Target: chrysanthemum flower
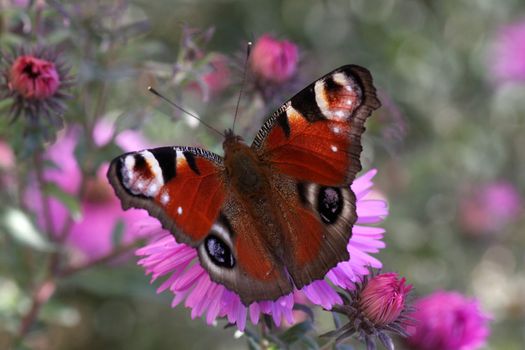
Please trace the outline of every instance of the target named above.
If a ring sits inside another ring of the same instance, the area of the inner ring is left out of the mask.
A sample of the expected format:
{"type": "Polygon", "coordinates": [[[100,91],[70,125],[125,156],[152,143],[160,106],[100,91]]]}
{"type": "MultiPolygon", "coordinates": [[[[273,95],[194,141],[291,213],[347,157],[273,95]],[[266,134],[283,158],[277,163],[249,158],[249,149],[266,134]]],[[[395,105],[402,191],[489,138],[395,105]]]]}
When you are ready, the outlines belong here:
{"type": "Polygon", "coordinates": [[[515,23],[509,24],[499,29],[494,38],[489,59],[489,68],[494,78],[501,82],[512,81],[525,81],[525,19],[522,20],[515,23]]]}
{"type": "Polygon", "coordinates": [[[296,45],[291,42],[286,40],[280,41],[267,34],[265,34],[258,39],[254,45],[250,59],[250,68],[259,80],[263,80],[267,82],[280,84],[290,79],[297,72],[298,56],[298,49],[296,45]]]}
{"type": "MultiPolygon", "coordinates": [[[[89,261],[107,254],[114,248],[112,234],[117,225],[122,225],[122,243],[129,243],[139,238],[142,233],[137,230],[136,222],[148,217],[145,211],[136,209],[123,212],[119,201],[113,194],[113,190],[107,182],[105,175],[108,167],[107,163],[101,165],[95,176],[83,179],[79,163],[75,157],[75,149],[77,145],[78,133],[75,129],[69,129],[45,153],[44,158],[57,166],[45,169],[43,175],[46,181],[53,183],[64,192],[73,196],[78,196],[80,187],[83,180],[86,184],[86,189],[80,198],[80,207],[81,217],[76,217],[70,227],[66,242],[71,249],[76,259],[82,261],[89,261]]],[[[71,214],[63,203],[54,197],[48,197],[48,204],[53,233],[57,236],[61,234],[71,214]]],[[[40,191],[34,183],[27,192],[25,198],[26,204],[37,214],[37,223],[42,229],[46,229],[45,216],[40,191]]],[[[116,136],[115,143],[125,151],[135,150],[146,146],[144,141],[135,132],[125,131],[116,136]]],[[[97,145],[102,146],[113,136],[110,124],[99,123],[95,129],[94,141],[97,145]]]]}
{"type": "Polygon", "coordinates": [[[47,126],[61,127],[62,121],[59,115],[66,109],[62,100],[69,95],[64,91],[72,85],[72,79],[68,74],[68,70],[58,58],[57,54],[47,49],[40,48],[31,50],[22,49],[14,50],[13,54],[2,53],[0,91],[0,99],[12,98],[11,114],[15,118],[23,114],[27,117],[32,127],[47,126]]]}
{"type": "Polygon", "coordinates": [[[439,291],[415,301],[414,306],[416,311],[410,315],[416,320],[407,330],[410,335],[407,342],[411,349],[416,350],[474,350],[484,345],[490,332],[489,324],[490,317],[482,311],[478,301],[474,299],[469,299],[457,292],[439,291]]]}
{"type": "Polygon", "coordinates": [[[367,348],[375,349],[375,342],[378,338],[387,349],[393,349],[393,341],[386,332],[390,332],[406,336],[404,329],[409,322],[406,314],[411,311],[406,302],[412,286],[406,284],[405,278],[401,278],[395,273],[383,273],[369,278],[365,277],[356,290],[350,292],[348,297],[344,296],[345,300],[344,304],[334,306],[334,311],[348,317],[348,322],[340,328],[326,334],[324,336],[336,337],[337,343],[355,334],[359,339],[367,344],[367,348]]]}
{"type": "MultiPolygon", "coordinates": [[[[285,295],[274,301],[253,302],[249,307],[243,305],[238,295],[223,286],[212,281],[206,271],[199,263],[196,250],[184,244],[179,244],[169,232],[162,229],[156,221],[151,228],[157,230],[160,238],[136,252],[142,258],[138,263],[145,268],[147,274],[152,274],[152,282],[162,277],[167,277],[158,289],[158,293],[169,289],[175,296],[172,302],[172,308],[184,301],[186,307],[191,308],[191,318],[206,316],[207,323],[211,324],[219,317],[226,317],[229,322],[237,325],[240,330],[244,330],[248,317],[253,324],[257,324],[261,314],[271,315],[276,325],[280,325],[283,318],[290,324],[294,323],[292,311],[294,304],[294,294],[285,295]]],[[[367,226],[382,221],[388,213],[385,201],[368,198],[376,170],[371,170],[355,180],[352,187],[357,199],[357,209],[358,219],[347,247],[351,257],[349,261],[342,262],[328,272],[325,279],[316,281],[296,292],[304,295],[309,301],[330,310],[335,304],[341,304],[343,300],[333,287],[337,286],[349,290],[354,289],[356,282],[369,273],[369,267],[380,268],[381,262],[369,254],[376,253],[385,246],[381,240],[384,233],[383,228],[367,226]]]]}

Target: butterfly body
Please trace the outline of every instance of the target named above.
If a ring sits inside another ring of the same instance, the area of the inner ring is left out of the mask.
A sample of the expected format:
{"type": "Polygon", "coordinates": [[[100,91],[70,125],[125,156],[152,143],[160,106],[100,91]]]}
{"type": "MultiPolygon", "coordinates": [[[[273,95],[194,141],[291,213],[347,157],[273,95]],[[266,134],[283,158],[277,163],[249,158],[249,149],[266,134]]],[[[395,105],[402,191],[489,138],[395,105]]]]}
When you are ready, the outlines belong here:
{"type": "Polygon", "coordinates": [[[349,186],[360,169],[361,136],[366,118],[379,106],[369,72],[358,66],[344,66],[333,71],[305,88],[270,116],[249,146],[230,131],[225,132],[224,157],[199,148],[178,146],[158,148],[125,154],[113,160],[107,175],[124,208],[144,208],[175,236],[178,242],[187,244],[197,249],[200,262],[212,280],[237,293],[245,305],[262,300],[274,300],[325,276],[336,264],[350,258],[346,247],[351,235],[351,229],[357,218],[354,195],[349,186]]]}
{"type": "Polygon", "coordinates": [[[263,196],[266,189],[269,188],[270,180],[270,170],[266,164],[258,159],[256,155],[250,147],[244,143],[240,137],[235,135],[230,131],[225,132],[226,137],[223,144],[225,172],[230,183],[230,188],[236,192],[240,196],[245,196],[251,198],[263,196]]]}

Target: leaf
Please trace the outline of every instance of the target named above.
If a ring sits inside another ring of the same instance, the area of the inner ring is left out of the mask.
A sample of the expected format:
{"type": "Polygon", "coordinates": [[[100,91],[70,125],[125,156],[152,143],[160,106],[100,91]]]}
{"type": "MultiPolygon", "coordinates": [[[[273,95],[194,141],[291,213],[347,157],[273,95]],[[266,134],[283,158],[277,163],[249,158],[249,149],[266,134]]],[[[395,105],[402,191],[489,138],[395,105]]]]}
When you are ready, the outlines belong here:
{"type": "Polygon", "coordinates": [[[354,350],[354,347],[349,344],[345,343],[338,343],[340,344],[336,344],[335,347],[336,350],[354,350]]]}
{"type": "Polygon", "coordinates": [[[14,239],[23,244],[40,251],[53,251],[54,249],[53,245],[48,241],[34,225],[27,215],[23,212],[17,209],[11,208],[6,211],[4,215],[4,225],[7,231],[14,239]]]}
{"type": "Polygon", "coordinates": [[[76,197],[62,190],[57,184],[49,182],[45,184],[44,188],[44,192],[48,195],[53,197],[60,201],[66,208],[72,218],[76,221],[80,220],[82,217],[82,213],[80,203],[76,197]]]}
{"type": "Polygon", "coordinates": [[[145,282],[143,271],[138,267],[134,265],[119,265],[117,271],[115,266],[97,266],[74,274],[61,282],[65,288],[77,288],[87,292],[106,297],[127,297],[132,296],[150,300],[154,302],[160,302],[164,303],[166,300],[166,296],[160,298],[155,292],[155,287],[145,282]]]}
{"type": "Polygon", "coordinates": [[[309,320],[296,324],[288,329],[278,337],[287,344],[291,344],[304,337],[307,333],[313,329],[313,323],[309,320]]]}
{"type": "Polygon", "coordinates": [[[312,337],[308,335],[304,335],[300,340],[300,344],[301,344],[300,348],[303,349],[319,350],[320,348],[318,343],[312,337]]]}
{"type": "Polygon", "coordinates": [[[311,321],[315,321],[314,314],[312,309],[306,305],[299,303],[295,303],[293,307],[294,310],[298,310],[303,312],[309,317],[311,321]]]}
{"type": "Polygon", "coordinates": [[[114,227],[111,234],[112,244],[114,248],[120,246],[122,242],[122,237],[123,239],[125,225],[122,219],[119,219],[114,226],[114,227]]]}

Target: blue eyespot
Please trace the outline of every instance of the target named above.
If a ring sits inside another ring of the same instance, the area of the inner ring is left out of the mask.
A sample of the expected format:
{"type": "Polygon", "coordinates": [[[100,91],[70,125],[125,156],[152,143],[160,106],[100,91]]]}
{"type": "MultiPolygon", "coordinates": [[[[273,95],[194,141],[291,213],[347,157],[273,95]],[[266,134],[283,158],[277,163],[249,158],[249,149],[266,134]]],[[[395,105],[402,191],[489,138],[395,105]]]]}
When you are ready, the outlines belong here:
{"type": "Polygon", "coordinates": [[[206,239],[204,244],[208,255],[211,260],[215,265],[226,268],[233,268],[235,265],[235,258],[234,258],[230,248],[218,237],[214,235],[209,235],[206,239]]]}

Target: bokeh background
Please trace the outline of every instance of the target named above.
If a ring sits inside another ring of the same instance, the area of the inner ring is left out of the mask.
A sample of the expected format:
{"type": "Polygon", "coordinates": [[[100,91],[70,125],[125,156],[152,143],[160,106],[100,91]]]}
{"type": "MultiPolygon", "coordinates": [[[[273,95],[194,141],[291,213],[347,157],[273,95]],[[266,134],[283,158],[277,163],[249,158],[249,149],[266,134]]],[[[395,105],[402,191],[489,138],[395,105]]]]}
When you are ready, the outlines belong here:
{"type": "MultiPolygon", "coordinates": [[[[221,130],[232,125],[246,42],[267,33],[297,44],[300,55],[297,79],[266,104],[256,103],[248,95],[241,104],[239,122],[244,138],[250,142],[265,115],[301,87],[338,66],[349,63],[365,66],[372,72],[383,106],[368,122],[362,158],[365,169],[377,168],[378,195],[387,199],[391,211],[385,223],[387,248],[377,255],[387,271],[397,271],[415,286],[415,295],[424,295],[436,290],[455,290],[479,299],[484,310],[492,314],[491,333],[486,349],[523,349],[525,343],[525,232],[524,228],[525,156],[525,2],[517,0],[452,0],[432,1],[398,0],[307,1],[301,0],[239,1],[69,1],[1,1],[0,18],[0,48],[36,41],[30,34],[37,15],[44,32],[42,44],[59,46],[59,57],[69,65],[78,82],[63,118],[69,123],[83,123],[93,132],[95,118],[117,121],[117,130],[136,129],[145,145],[200,145],[221,153],[221,139],[149,95],[145,87],[155,85],[221,130]],[[183,32],[189,28],[214,31],[202,33],[202,52],[224,54],[230,69],[224,89],[207,96],[185,71],[183,54],[188,51],[183,32]]],[[[131,254],[109,264],[101,264],[61,279],[52,298],[42,306],[37,320],[28,333],[25,347],[41,349],[84,349],[101,348],[124,349],[246,349],[246,340],[234,338],[235,330],[207,326],[202,319],[192,320],[183,305],[171,310],[169,293],[157,294],[131,254]]],[[[43,273],[39,266],[47,260],[48,246],[39,235],[37,214],[21,205],[23,194],[4,177],[1,190],[0,275],[0,347],[7,343],[30,306],[32,288],[43,273]],[[31,229],[35,236],[27,237],[12,227],[13,209],[31,229]]],[[[31,174],[33,164],[27,160],[17,124],[8,124],[6,103],[0,113],[1,176],[31,174]]],[[[113,147],[102,147],[93,161],[97,166],[119,154],[113,147]]],[[[80,133],[75,138],[89,150],[91,136],[80,133]]],[[[319,317],[319,329],[330,329],[330,317],[319,317]]],[[[95,236],[99,232],[96,223],[86,227],[95,236]]],[[[82,159],[82,146],[75,156],[82,159]]]]}

